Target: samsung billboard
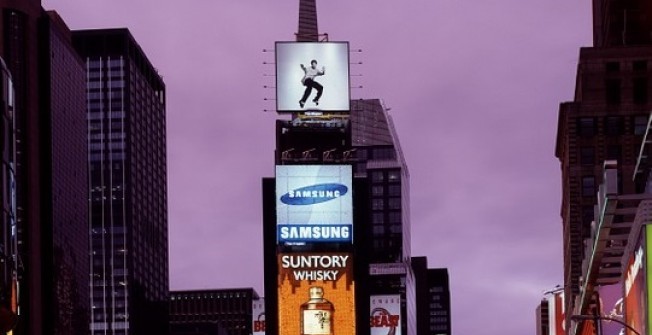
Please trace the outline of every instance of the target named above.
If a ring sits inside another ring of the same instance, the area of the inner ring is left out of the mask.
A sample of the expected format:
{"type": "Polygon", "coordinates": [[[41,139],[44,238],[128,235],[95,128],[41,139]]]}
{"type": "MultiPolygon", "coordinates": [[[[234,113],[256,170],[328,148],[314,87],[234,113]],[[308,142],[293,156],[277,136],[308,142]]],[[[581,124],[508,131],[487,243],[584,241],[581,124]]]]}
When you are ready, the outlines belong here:
{"type": "Polygon", "coordinates": [[[278,311],[279,335],[295,335],[299,334],[308,335],[356,335],[356,319],[352,253],[332,252],[324,253],[281,253],[277,255],[279,273],[278,282],[278,311]]]}
{"type": "Polygon", "coordinates": [[[277,240],[279,244],[298,244],[318,242],[352,242],[353,237],[352,224],[353,220],[352,207],[352,167],[348,165],[283,165],[276,167],[276,198],[277,240]]]}
{"type": "Polygon", "coordinates": [[[350,108],[349,63],[349,49],[348,42],[276,42],[275,48],[276,60],[276,93],[277,111],[281,113],[286,112],[318,111],[329,112],[348,112],[350,108]]]}

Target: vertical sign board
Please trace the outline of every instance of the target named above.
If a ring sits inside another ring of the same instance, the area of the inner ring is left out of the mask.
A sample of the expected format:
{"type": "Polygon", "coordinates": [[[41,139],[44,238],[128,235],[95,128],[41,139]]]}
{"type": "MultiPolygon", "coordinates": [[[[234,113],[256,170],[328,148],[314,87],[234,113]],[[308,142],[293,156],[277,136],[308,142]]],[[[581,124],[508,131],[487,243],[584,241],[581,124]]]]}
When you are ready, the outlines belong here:
{"type": "Polygon", "coordinates": [[[355,318],[356,320],[352,254],[343,252],[311,252],[309,253],[279,253],[277,257],[279,271],[278,282],[278,313],[279,335],[356,335],[355,318]]]}
{"type": "Polygon", "coordinates": [[[265,305],[264,298],[260,298],[260,299],[252,301],[252,335],[265,335],[265,305]]]}
{"type": "Polygon", "coordinates": [[[559,291],[554,293],[550,300],[548,300],[549,308],[549,327],[550,335],[565,335],[565,311],[564,296],[563,291],[559,291]]]}
{"type": "Polygon", "coordinates": [[[349,57],[349,47],[348,42],[276,42],[275,48],[276,66],[276,92],[277,112],[282,113],[296,113],[306,111],[339,112],[347,114],[350,110],[349,57]]]}
{"type": "MultiPolygon", "coordinates": [[[[643,235],[649,235],[650,229],[644,226],[640,237],[634,250],[633,254],[629,255],[629,259],[624,276],[624,302],[625,322],[642,334],[646,334],[646,320],[645,316],[646,306],[646,280],[645,276],[646,248],[646,242],[643,235]]],[[[636,334],[627,328],[626,335],[632,335],[636,334]]]]}
{"type": "Polygon", "coordinates": [[[370,335],[401,335],[401,304],[400,295],[372,295],[370,298],[370,307],[371,311],[370,316],[370,335]]]}
{"type": "Polygon", "coordinates": [[[281,245],[294,244],[352,242],[353,238],[352,189],[352,167],[348,165],[284,165],[276,167],[276,203],[277,225],[277,242],[281,245]]]}

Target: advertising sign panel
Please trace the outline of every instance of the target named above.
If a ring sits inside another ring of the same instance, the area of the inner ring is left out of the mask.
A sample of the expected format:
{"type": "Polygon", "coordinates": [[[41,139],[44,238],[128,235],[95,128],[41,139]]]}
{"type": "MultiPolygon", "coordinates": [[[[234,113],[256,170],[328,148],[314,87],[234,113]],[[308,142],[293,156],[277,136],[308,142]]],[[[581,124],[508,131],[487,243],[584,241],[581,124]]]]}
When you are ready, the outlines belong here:
{"type": "Polygon", "coordinates": [[[554,293],[552,297],[548,300],[549,308],[549,325],[550,335],[562,335],[566,334],[565,329],[565,311],[564,296],[563,291],[559,291],[554,293]]]}
{"type": "Polygon", "coordinates": [[[371,310],[370,319],[370,335],[401,335],[401,304],[400,295],[372,295],[370,298],[370,306],[371,310]]]}
{"type": "Polygon", "coordinates": [[[277,240],[279,244],[317,242],[351,242],[353,233],[352,224],[353,220],[352,209],[352,167],[348,165],[290,165],[286,166],[276,166],[276,203],[277,225],[277,240]]]}
{"type": "MultiPolygon", "coordinates": [[[[645,247],[642,236],[636,247],[633,255],[630,255],[624,276],[625,316],[625,322],[632,327],[637,330],[642,334],[646,334],[645,323],[646,300],[645,289],[645,276],[644,272],[645,252],[645,247]]],[[[627,335],[635,334],[629,329],[625,331],[627,335]]]]}
{"type": "Polygon", "coordinates": [[[252,301],[252,331],[253,335],[265,335],[265,305],[264,298],[252,301]]]}
{"type": "Polygon", "coordinates": [[[355,314],[355,303],[352,254],[339,252],[325,253],[278,253],[277,258],[279,271],[278,284],[278,305],[279,335],[295,335],[299,334],[308,335],[356,335],[355,314]]]}
{"type": "Polygon", "coordinates": [[[275,48],[276,56],[276,99],[278,112],[300,112],[308,110],[315,111],[346,112],[350,111],[349,58],[349,49],[348,42],[276,42],[275,48]]]}

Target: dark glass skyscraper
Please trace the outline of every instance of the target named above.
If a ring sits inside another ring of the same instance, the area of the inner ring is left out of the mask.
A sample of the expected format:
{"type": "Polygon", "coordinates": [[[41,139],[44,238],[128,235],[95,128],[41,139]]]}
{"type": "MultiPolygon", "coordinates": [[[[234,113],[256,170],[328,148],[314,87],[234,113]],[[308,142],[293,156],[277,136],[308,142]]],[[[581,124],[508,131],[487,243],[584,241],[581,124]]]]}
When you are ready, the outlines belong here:
{"type": "Polygon", "coordinates": [[[92,334],[168,334],[168,257],[165,86],[161,78],[131,34],[127,29],[77,31],[73,32],[73,44],[85,62],[87,79],[88,161],[90,187],[86,191],[90,198],[91,288],[90,294],[92,303],[91,322],[92,334]]]}
{"type": "Polygon", "coordinates": [[[89,278],[88,245],[88,199],[85,194],[88,183],[86,164],[87,149],[85,131],[86,126],[84,89],[85,77],[82,61],[72,47],[70,37],[70,30],[55,12],[47,12],[39,21],[40,50],[48,50],[39,54],[42,75],[39,84],[39,102],[42,110],[49,111],[39,118],[41,140],[39,148],[41,153],[41,202],[42,219],[41,236],[41,255],[44,305],[52,308],[44,308],[44,332],[51,334],[88,334],[89,306],[88,291],[81,288],[87,287],[89,278]]]}
{"type": "Polygon", "coordinates": [[[39,1],[18,1],[2,0],[0,4],[1,15],[0,30],[1,39],[0,52],[12,76],[15,90],[14,119],[16,130],[15,186],[16,190],[16,231],[18,239],[19,323],[15,333],[35,335],[48,334],[87,334],[89,300],[85,289],[88,285],[88,271],[87,197],[84,191],[87,187],[86,162],[84,74],[81,60],[71,46],[69,29],[56,13],[43,11],[39,1]]]}

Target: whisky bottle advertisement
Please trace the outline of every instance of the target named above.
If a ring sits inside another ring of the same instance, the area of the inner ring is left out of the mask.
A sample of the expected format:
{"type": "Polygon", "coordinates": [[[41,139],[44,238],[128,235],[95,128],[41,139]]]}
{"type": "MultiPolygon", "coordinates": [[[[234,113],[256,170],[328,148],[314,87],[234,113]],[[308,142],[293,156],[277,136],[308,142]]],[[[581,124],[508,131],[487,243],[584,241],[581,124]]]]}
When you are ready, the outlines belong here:
{"type": "Polygon", "coordinates": [[[301,320],[301,335],[333,335],[333,319],[334,307],[332,303],[324,298],[323,287],[313,286],[309,290],[310,299],[301,306],[301,312],[300,316],[301,320]]]}

